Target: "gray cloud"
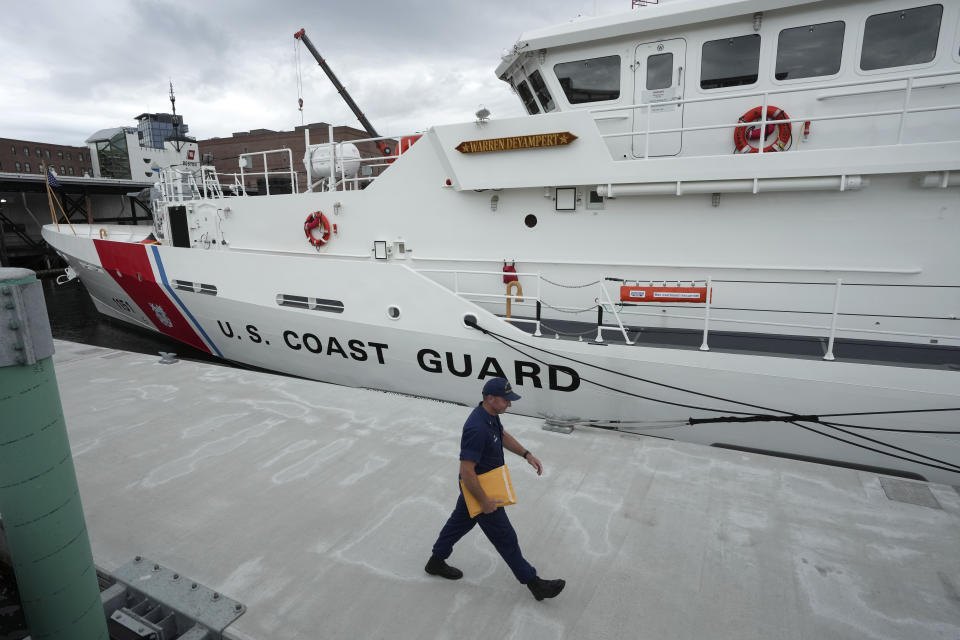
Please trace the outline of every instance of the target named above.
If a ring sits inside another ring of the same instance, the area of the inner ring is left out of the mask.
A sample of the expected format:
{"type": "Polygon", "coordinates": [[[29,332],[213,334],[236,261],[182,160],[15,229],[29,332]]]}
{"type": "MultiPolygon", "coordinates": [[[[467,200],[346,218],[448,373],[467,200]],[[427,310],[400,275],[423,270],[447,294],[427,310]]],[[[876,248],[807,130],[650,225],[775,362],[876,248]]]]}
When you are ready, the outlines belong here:
{"type": "MultiPolygon", "coordinates": [[[[168,81],[174,81],[178,109],[199,139],[255,128],[290,129],[300,123],[293,33],[303,27],[378,130],[384,134],[397,134],[471,117],[479,104],[486,104],[497,118],[521,115],[519,100],[492,74],[500,56],[523,32],[594,13],[594,0],[488,0],[484,3],[432,0],[303,3],[292,0],[275,0],[271,3],[170,0],[90,0],[80,3],[39,0],[7,4],[0,39],[0,50],[21,52],[4,70],[6,89],[0,93],[0,136],[78,145],[96,129],[131,124],[139,113],[169,110],[168,81]]],[[[305,48],[300,50],[305,120],[360,126],[305,48]]],[[[603,13],[630,9],[628,0],[601,0],[595,3],[603,13]]]]}

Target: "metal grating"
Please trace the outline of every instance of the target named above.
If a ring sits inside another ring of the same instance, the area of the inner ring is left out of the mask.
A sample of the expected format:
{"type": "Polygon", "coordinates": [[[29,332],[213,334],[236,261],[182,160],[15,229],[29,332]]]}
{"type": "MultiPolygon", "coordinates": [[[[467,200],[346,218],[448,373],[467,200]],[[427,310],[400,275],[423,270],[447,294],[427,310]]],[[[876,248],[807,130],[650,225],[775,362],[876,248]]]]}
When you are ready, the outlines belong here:
{"type": "Polygon", "coordinates": [[[898,480],[890,478],[880,478],[881,485],[888,499],[921,506],[937,509],[943,509],[929,488],[929,487],[921,483],[898,480]]]}

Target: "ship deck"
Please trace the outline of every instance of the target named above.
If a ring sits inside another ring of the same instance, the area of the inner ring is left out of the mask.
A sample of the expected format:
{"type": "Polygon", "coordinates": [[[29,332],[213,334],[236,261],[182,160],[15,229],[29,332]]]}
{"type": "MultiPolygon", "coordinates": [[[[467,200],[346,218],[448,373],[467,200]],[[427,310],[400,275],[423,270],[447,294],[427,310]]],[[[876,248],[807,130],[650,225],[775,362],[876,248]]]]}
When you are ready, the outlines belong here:
{"type": "MultiPolygon", "coordinates": [[[[955,370],[960,370],[960,347],[901,342],[839,338],[835,340],[833,354],[836,360],[880,365],[955,370]]],[[[710,351],[794,358],[822,359],[827,352],[828,337],[711,330],[709,334],[710,351]]],[[[702,330],[657,328],[625,325],[630,341],[639,346],[693,350],[699,349],[703,339],[702,330]]],[[[541,322],[541,336],[563,340],[581,340],[594,343],[597,333],[596,323],[556,319],[541,322]]],[[[609,329],[609,323],[603,333],[604,343],[621,344],[625,342],[621,331],[609,329]]],[[[535,330],[535,318],[518,317],[515,327],[531,335],[535,330]]]]}
{"type": "Polygon", "coordinates": [[[58,341],[55,364],[96,564],[109,573],[141,554],[246,605],[247,611],[224,632],[232,640],[287,638],[595,638],[784,640],[960,638],[960,488],[884,478],[869,473],[586,428],[567,435],[542,430],[536,419],[506,415],[506,427],[546,464],[539,479],[519,458],[508,456],[519,504],[509,508],[525,554],[545,578],[565,577],[567,589],[555,600],[537,602],[515,579],[479,530],[462,539],[451,560],[466,576],[455,583],[425,575],[423,565],[456,496],[460,428],[468,410],[462,406],[188,361],[164,366],[158,357],[58,341]]]}

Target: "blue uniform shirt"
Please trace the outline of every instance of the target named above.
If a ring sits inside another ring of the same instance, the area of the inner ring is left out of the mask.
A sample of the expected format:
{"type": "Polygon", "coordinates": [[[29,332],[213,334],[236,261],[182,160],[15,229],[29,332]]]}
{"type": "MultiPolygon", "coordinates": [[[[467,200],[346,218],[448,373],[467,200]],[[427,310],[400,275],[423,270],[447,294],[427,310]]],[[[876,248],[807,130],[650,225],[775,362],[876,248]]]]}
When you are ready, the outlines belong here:
{"type": "Polygon", "coordinates": [[[460,460],[477,462],[476,471],[478,475],[487,472],[504,464],[503,444],[503,428],[499,416],[491,415],[484,409],[481,402],[471,413],[464,424],[461,442],[460,460]]]}

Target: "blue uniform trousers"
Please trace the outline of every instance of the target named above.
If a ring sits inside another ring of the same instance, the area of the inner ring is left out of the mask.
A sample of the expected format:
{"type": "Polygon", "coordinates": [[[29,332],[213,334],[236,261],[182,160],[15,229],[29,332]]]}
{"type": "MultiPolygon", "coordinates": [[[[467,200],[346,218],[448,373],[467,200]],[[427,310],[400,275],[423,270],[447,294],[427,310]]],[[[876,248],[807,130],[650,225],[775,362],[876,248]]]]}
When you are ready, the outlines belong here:
{"type": "Polygon", "coordinates": [[[522,556],[517,537],[504,508],[499,508],[489,514],[480,513],[476,518],[471,519],[462,494],[457,499],[456,506],[440,533],[431,553],[444,561],[451,556],[454,545],[477,524],[509,566],[520,583],[527,584],[537,575],[536,570],[522,556]]]}

